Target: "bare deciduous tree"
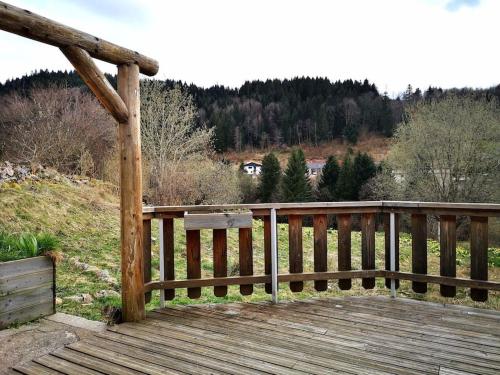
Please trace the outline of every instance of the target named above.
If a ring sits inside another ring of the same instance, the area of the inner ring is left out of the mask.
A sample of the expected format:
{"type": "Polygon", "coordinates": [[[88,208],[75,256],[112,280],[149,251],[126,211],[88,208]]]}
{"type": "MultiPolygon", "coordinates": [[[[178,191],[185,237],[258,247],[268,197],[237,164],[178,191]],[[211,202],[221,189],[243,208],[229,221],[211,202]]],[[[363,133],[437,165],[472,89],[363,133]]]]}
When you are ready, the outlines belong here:
{"type": "Polygon", "coordinates": [[[106,161],[112,151],[115,140],[115,125],[112,119],[91,94],[79,88],[57,87],[31,89],[27,96],[14,94],[0,99],[2,108],[0,119],[4,140],[4,158],[19,162],[39,163],[53,167],[64,173],[88,174],[95,177],[100,177],[106,161]]]}
{"type": "Polygon", "coordinates": [[[239,202],[238,182],[235,171],[230,167],[212,160],[213,154],[213,130],[205,127],[196,128],[196,118],[198,111],[190,96],[182,92],[179,87],[168,90],[161,81],[147,80],[141,82],[141,128],[143,155],[144,155],[145,189],[149,202],[157,204],[193,204],[206,203],[239,202]]]}
{"type": "MultiPolygon", "coordinates": [[[[500,112],[498,101],[451,95],[436,101],[418,103],[409,108],[406,113],[407,121],[398,127],[394,144],[391,150],[388,162],[393,175],[402,187],[395,192],[407,199],[416,200],[454,202],[479,202],[496,200],[495,191],[498,187],[500,160],[500,112]]],[[[384,184],[379,183],[387,179],[387,175],[380,175],[371,182],[372,196],[393,196],[390,191],[384,191],[384,184]]],[[[385,190],[392,186],[386,185],[385,190]]]]}

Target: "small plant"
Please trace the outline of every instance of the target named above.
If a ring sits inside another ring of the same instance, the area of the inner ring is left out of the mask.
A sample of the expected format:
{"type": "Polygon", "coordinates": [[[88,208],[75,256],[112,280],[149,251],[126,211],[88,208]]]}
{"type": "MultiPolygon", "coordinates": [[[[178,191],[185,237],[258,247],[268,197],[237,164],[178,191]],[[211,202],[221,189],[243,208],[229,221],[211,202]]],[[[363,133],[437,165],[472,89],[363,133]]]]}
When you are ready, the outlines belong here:
{"type": "Polygon", "coordinates": [[[61,256],[56,250],[58,245],[57,239],[53,236],[49,234],[43,233],[38,234],[26,233],[19,235],[13,235],[2,232],[0,232],[0,261],[8,261],[33,257],[45,254],[51,257],[55,261],[60,260],[61,256]]]}

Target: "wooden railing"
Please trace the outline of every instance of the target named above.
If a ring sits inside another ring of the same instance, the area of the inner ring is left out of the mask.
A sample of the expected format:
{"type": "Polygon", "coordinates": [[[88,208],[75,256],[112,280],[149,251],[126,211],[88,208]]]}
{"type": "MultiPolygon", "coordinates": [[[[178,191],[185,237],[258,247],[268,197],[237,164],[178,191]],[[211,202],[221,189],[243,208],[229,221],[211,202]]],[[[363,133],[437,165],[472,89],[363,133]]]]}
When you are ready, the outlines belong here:
{"type": "Polygon", "coordinates": [[[394,294],[399,285],[399,280],[411,280],[413,292],[426,293],[428,283],[440,284],[441,296],[455,297],[457,287],[471,288],[470,296],[475,301],[487,301],[489,290],[500,291],[500,281],[488,281],[488,217],[500,215],[500,205],[494,204],[439,203],[379,201],[374,202],[285,203],[273,204],[160,207],[146,207],[143,212],[144,234],[144,288],[147,302],[151,300],[151,290],[161,290],[162,301],[174,299],[176,288],[187,288],[189,298],[200,298],[202,287],[214,287],[215,296],[226,296],[228,285],[240,285],[240,294],[245,295],[253,294],[253,285],[264,283],[266,292],[273,295],[273,301],[277,298],[278,283],[289,282],[291,292],[303,291],[303,281],[313,281],[316,291],[326,291],[328,280],[337,279],[340,290],[351,289],[351,279],[361,278],[364,289],[374,289],[376,278],[385,278],[385,284],[394,294]],[[456,277],[456,223],[459,216],[470,217],[470,279],[456,277]],[[440,275],[429,275],[427,267],[427,215],[438,218],[440,231],[440,275]],[[185,217],[187,276],[186,280],[175,280],[174,243],[174,220],[185,217]],[[264,274],[254,276],[253,259],[252,228],[244,223],[249,212],[254,219],[263,219],[264,274]],[[400,219],[403,214],[410,216],[412,245],[411,272],[400,272],[399,267],[399,233],[400,219]],[[288,243],[289,273],[278,273],[277,252],[284,249],[277,249],[276,217],[287,217],[288,227],[288,243]],[[312,217],[314,240],[314,272],[303,272],[302,222],[304,217],[312,217]],[[200,229],[213,229],[213,277],[201,278],[200,229]],[[239,276],[227,276],[227,228],[239,228],[239,276]],[[151,281],[151,219],[160,219],[160,280],[151,281]],[[351,234],[353,222],[353,215],[360,216],[361,242],[361,270],[352,270],[351,257],[351,234]],[[375,269],[375,237],[377,216],[382,216],[385,233],[385,269],[375,269]],[[338,231],[338,246],[327,242],[328,217],[335,215],[338,231]],[[338,263],[336,271],[328,270],[328,251],[337,251],[338,263]],[[206,214],[214,212],[218,215],[186,215],[186,213],[206,214]]]}

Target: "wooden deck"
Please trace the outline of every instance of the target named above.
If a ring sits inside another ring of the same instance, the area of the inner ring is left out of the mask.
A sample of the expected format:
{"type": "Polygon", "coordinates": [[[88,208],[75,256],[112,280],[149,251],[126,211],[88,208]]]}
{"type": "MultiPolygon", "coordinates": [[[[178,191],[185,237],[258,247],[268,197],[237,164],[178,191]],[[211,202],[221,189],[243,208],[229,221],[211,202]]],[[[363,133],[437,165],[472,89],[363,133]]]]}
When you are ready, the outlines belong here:
{"type": "Polygon", "coordinates": [[[76,343],[16,368],[17,372],[28,374],[143,374],[169,374],[173,373],[212,374],[224,373],[239,374],[271,373],[276,374],[317,374],[338,373],[361,374],[441,374],[452,375],[500,373],[500,312],[422,302],[400,298],[393,300],[386,297],[347,297],[331,299],[316,299],[298,302],[285,302],[274,305],[266,303],[241,303],[171,307],[148,313],[148,319],[140,323],[127,323],[112,327],[106,332],[76,343]]]}

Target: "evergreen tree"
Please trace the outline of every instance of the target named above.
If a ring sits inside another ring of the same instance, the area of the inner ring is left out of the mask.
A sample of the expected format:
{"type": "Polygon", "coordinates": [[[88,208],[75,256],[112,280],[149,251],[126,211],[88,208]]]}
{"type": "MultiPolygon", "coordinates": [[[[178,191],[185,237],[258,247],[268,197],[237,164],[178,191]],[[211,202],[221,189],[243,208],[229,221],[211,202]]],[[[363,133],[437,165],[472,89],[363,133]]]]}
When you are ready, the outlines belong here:
{"type": "Polygon", "coordinates": [[[263,158],[260,179],[259,191],[258,194],[260,201],[264,203],[277,201],[278,200],[281,175],[281,170],[279,162],[275,155],[273,153],[269,153],[263,158]]]}
{"type": "Polygon", "coordinates": [[[358,153],[354,159],[353,166],[353,173],[355,180],[353,195],[353,200],[359,200],[359,193],[362,187],[370,178],[374,177],[377,171],[377,168],[372,158],[368,154],[364,153],[358,153]]]}
{"type": "Polygon", "coordinates": [[[339,165],[335,156],[329,156],[325,165],[322,170],[321,176],[318,185],[318,196],[321,201],[336,201],[336,188],[339,175],[340,169],[339,165]]]}
{"type": "Polygon", "coordinates": [[[283,177],[282,185],[283,197],[286,202],[306,202],[312,200],[312,188],[308,176],[306,175],[307,171],[307,167],[305,157],[303,151],[300,149],[295,149],[290,156],[286,170],[283,177]]]}
{"type": "Polygon", "coordinates": [[[339,174],[336,186],[336,195],[338,200],[343,201],[351,201],[357,199],[357,189],[356,191],[357,180],[354,172],[353,163],[349,152],[345,157],[341,168],[339,174]]]}

